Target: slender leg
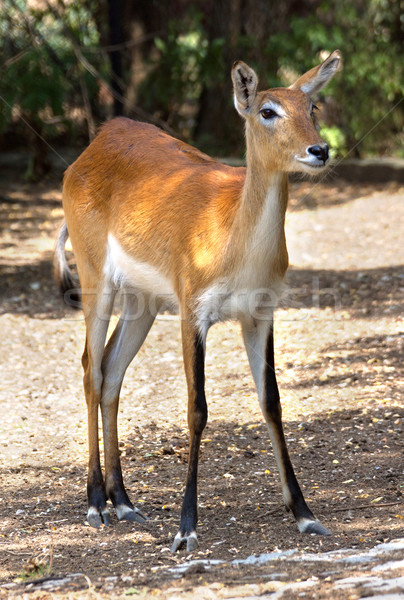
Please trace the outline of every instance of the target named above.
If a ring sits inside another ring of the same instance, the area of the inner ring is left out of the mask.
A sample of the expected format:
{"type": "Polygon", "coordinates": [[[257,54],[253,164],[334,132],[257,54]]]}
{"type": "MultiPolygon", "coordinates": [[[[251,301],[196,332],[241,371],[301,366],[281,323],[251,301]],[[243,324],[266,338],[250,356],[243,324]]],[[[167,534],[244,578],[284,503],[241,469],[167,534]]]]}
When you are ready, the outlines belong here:
{"type": "MultiPolygon", "coordinates": [[[[86,323],[86,341],[82,361],[84,372],[84,386],[88,415],[88,435],[89,453],[87,487],[88,508],[87,519],[91,526],[98,527],[103,523],[108,526],[110,517],[106,504],[106,493],[101,469],[98,436],[98,413],[101,396],[102,380],[102,374],[101,365],[107,331],[115,294],[114,290],[106,288],[99,294],[83,291],[82,300],[86,323]]],[[[87,284],[82,290],[96,290],[96,285],[91,285],[87,284]]]]}
{"type": "Polygon", "coordinates": [[[198,516],[197,503],[197,480],[199,452],[201,437],[207,421],[207,407],[204,388],[204,364],[205,342],[200,333],[189,320],[182,319],[182,328],[183,356],[188,388],[188,423],[190,434],[190,443],[188,469],[181,515],[180,529],[175,538],[171,549],[173,553],[186,543],[187,551],[193,551],[198,545],[196,530],[198,516]]]}
{"type": "Polygon", "coordinates": [[[137,353],[144,341],[155,319],[148,309],[143,310],[141,316],[134,317],[137,308],[135,296],[126,295],[125,306],[120,319],[106,347],[102,363],[103,379],[101,402],[101,407],[103,426],[105,461],[105,484],[107,497],[111,499],[114,506],[119,520],[144,522],[146,518],[130,501],[124,486],[118,446],[117,418],[120,391],[124,375],[127,368],[137,353]]]}
{"type": "Polygon", "coordinates": [[[273,332],[272,320],[259,320],[242,325],[244,341],[253,375],[258,392],[261,409],[267,424],[281,479],[284,501],[287,508],[291,510],[296,519],[299,531],[324,535],[329,535],[330,531],[316,519],[306,503],[298,483],[288,452],[282,424],[280,398],[275,374],[273,332]]]}

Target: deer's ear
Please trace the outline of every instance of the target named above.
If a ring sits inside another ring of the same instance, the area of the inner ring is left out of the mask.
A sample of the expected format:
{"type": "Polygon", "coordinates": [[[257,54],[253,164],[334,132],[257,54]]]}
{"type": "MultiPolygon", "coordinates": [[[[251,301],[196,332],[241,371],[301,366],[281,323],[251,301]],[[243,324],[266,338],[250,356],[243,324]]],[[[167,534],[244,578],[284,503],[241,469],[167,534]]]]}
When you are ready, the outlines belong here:
{"type": "Polygon", "coordinates": [[[339,50],[336,50],[326,58],[324,62],[310,70],[303,75],[289,87],[293,89],[298,89],[310,95],[317,93],[321,88],[327,84],[334,74],[342,69],[342,58],[339,50]]]}
{"type": "Polygon", "coordinates": [[[257,92],[258,78],[254,70],[241,60],[234,63],[231,74],[233,82],[235,107],[241,116],[245,117],[248,113],[256,97],[257,92]]]}

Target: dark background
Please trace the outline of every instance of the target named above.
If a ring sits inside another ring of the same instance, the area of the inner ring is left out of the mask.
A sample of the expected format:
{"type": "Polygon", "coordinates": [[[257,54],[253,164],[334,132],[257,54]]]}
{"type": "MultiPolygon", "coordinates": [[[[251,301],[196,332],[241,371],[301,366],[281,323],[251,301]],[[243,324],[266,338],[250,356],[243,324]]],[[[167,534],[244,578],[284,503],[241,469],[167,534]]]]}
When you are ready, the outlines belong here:
{"type": "Polygon", "coordinates": [[[267,0],[97,0],[3,0],[0,7],[0,151],[28,149],[32,156],[27,177],[40,177],[49,167],[49,147],[40,137],[53,147],[83,146],[92,138],[100,122],[120,114],[154,123],[171,133],[215,155],[242,156],[244,143],[241,122],[233,107],[230,70],[234,60],[242,59],[257,70],[262,88],[289,85],[300,74],[321,61],[332,50],[338,48],[343,52],[344,69],[322,93],[318,100],[321,134],[340,157],[403,156],[404,93],[404,21],[402,0],[285,0],[278,2],[267,0]]]}

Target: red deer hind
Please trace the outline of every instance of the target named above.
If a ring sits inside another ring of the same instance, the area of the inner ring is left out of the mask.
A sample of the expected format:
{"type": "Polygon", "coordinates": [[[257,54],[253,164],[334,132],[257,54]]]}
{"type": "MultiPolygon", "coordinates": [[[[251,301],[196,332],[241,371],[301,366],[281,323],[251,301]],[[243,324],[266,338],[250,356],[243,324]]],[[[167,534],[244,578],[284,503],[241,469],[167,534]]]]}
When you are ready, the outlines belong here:
{"type": "Polygon", "coordinates": [[[88,409],[89,460],[88,465],[88,523],[95,527],[111,523],[107,500],[111,500],[118,519],[143,522],[146,518],[132,503],[124,487],[118,447],[117,418],[120,389],[126,369],[140,349],[160,308],[168,302],[176,301],[180,313],[184,363],[188,389],[189,461],[179,530],[173,542],[173,552],[185,544],[189,552],[197,547],[197,476],[200,441],[208,417],[204,388],[204,362],[207,331],[214,323],[234,318],[239,320],[262,412],[267,424],[281,478],[285,506],[293,512],[300,531],[326,535],[331,532],[316,519],[306,503],[293,470],[283,432],[279,394],[274,369],[273,324],[274,298],[278,296],[288,264],[284,225],[288,196],[288,172],[320,172],[329,161],[329,149],[319,136],[314,123],[312,95],[319,91],[341,67],[341,55],[337,49],[321,64],[307,72],[289,87],[257,92],[258,79],[254,70],[239,60],[232,68],[235,107],[246,123],[247,168],[230,168],[151,125],[119,117],[105,124],[93,142],[67,170],[64,178],[63,201],[66,224],[62,226],[56,249],[56,274],[63,292],[74,286],[63,251],[69,234],[78,269],[86,327],[86,339],[83,357],[85,395],[88,409]],[[118,287],[127,292],[119,322],[106,344],[109,320],[118,287]],[[105,460],[103,477],[98,440],[99,406],[102,418],[105,460]]]}

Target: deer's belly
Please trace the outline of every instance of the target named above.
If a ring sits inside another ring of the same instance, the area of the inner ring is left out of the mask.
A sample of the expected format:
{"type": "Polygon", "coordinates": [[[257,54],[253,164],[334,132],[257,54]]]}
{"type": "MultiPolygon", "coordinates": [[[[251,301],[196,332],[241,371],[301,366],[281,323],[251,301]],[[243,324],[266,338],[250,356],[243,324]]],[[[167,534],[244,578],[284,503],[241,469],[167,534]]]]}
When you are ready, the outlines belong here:
{"type": "Polygon", "coordinates": [[[228,320],[252,321],[261,320],[267,320],[271,318],[274,310],[279,303],[283,289],[282,281],[280,280],[262,287],[256,286],[252,287],[238,288],[233,287],[227,282],[215,283],[208,288],[197,298],[195,311],[201,332],[205,334],[211,325],[217,322],[228,320]]]}
{"type": "Polygon", "coordinates": [[[171,281],[157,269],[153,266],[146,262],[138,260],[126,253],[116,239],[111,235],[109,235],[108,242],[108,250],[104,270],[105,275],[112,283],[118,287],[129,289],[135,294],[140,295],[138,300],[149,303],[153,301],[153,306],[158,306],[166,303],[173,304],[177,304],[177,298],[171,281]]]}

